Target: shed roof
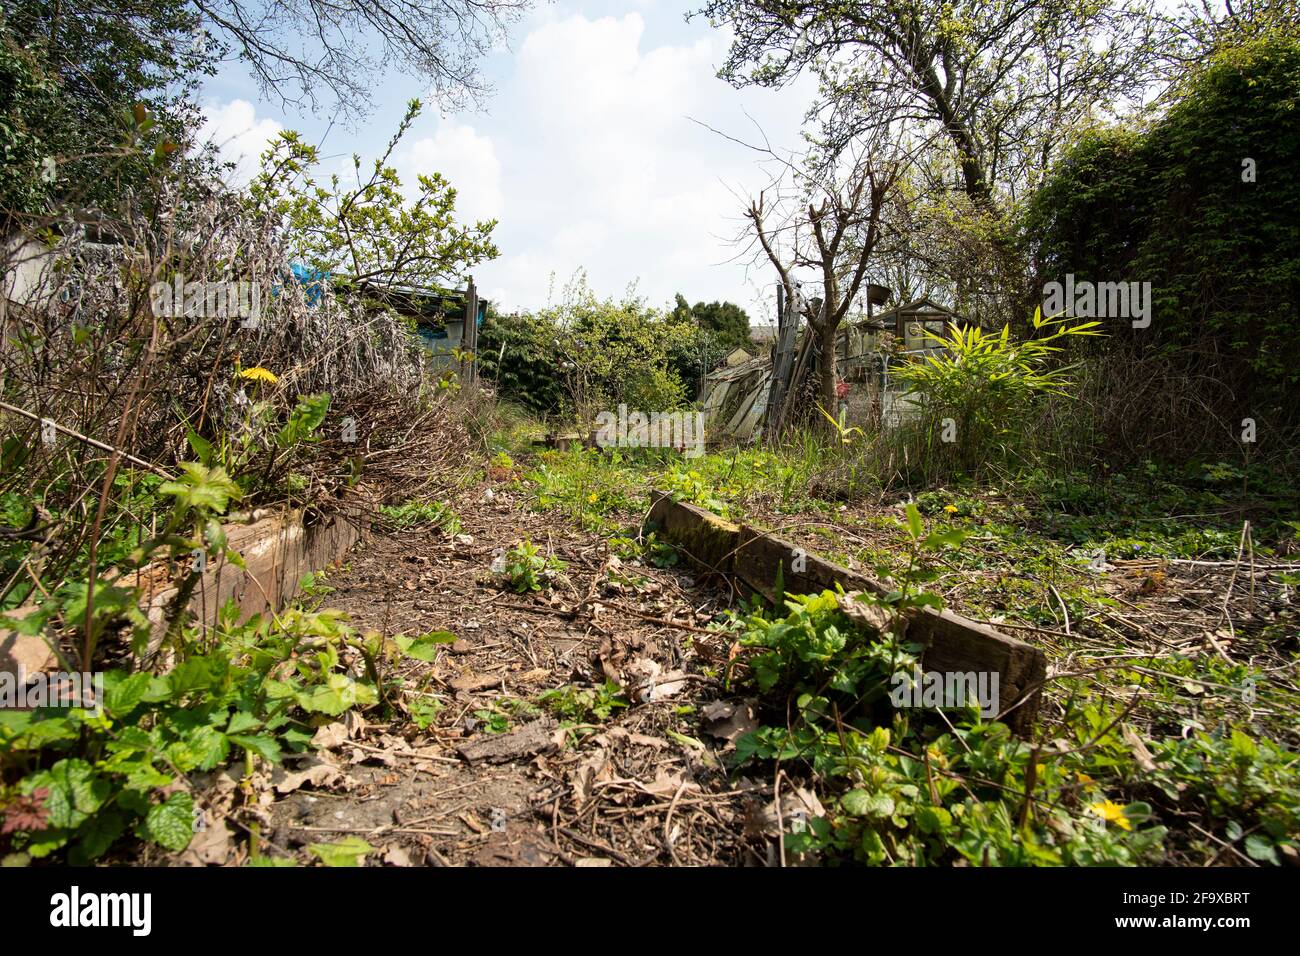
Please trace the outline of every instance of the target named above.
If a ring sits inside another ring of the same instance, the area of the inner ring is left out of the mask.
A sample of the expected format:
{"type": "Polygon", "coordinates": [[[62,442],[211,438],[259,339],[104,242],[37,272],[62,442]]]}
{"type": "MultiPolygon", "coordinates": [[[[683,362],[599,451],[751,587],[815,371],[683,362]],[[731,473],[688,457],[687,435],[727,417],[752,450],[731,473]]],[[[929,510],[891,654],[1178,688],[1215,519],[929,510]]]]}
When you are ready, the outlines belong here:
{"type": "Polygon", "coordinates": [[[855,325],[866,325],[877,328],[886,328],[896,326],[899,318],[904,317],[933,315],[952,318],[965,319],[964,316],[949,308],[938,304],[926,297],[921,297],[879,313],[855,323],[855,325]]]}
{"type": "MultiPolygon", "coordinates": [[[[465,305],[468,291],[431,286],[419,286],[378,283],[363,279],[355,283],[359,290],[387,304],[400,314],[414,317],[419,324],[441,326],[448,322],[463,322],[465,305]]],[[[480,297],[478,301],[478,323],[482,325],[488,306],[488,300],[480,297]]]]}

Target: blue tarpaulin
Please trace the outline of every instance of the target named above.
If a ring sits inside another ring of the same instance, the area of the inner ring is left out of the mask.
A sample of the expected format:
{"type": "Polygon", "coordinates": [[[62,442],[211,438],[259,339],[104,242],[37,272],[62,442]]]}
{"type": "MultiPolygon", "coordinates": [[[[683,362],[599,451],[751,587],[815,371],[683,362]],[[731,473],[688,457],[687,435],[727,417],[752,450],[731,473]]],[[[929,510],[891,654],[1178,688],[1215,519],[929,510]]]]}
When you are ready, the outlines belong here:
{"type": "Polygon", "coordinates": [[[323,281],[330,279],[330,273],[326,270],[315,270],[299,263],[290,263],[290,269],[295,280],[304,287],[306,300],[309,306],[318,306],[323,295],[323,281]]]}

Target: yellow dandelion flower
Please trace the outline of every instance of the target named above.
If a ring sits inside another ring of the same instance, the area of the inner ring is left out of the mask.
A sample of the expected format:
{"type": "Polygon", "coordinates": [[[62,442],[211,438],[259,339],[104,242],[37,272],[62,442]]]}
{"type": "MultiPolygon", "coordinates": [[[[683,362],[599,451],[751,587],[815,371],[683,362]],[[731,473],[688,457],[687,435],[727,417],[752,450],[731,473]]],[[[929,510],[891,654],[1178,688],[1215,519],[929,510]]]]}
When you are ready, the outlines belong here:
{"type": "Polygon", "coordinates": [[[1131,823],[1124,814],[1123,807],[1109,800],[1105,800],[1091,805],[1089,810],[1109,823],[1113,823],[1123,829],[1132,831],[1131,823]]]}
{"type": "Polygon", "coordinates": [[[241,378],[272,384],[276,384],[279,378],[271,371],[262,367],[259,366],[241,370],[237,375],[241,378]]]}
{"type": "Polygon", "coordinates": [[[957,513],[959,509],[955,505],[949,504],[944,507],[944,511],[949,514],[953,514],[957,513]]]}
{"type": "Polygon", "coordinates": [[[597,493],[591,493],[588,497],[588,502],[593,503],[597,501],[597,493]]]}

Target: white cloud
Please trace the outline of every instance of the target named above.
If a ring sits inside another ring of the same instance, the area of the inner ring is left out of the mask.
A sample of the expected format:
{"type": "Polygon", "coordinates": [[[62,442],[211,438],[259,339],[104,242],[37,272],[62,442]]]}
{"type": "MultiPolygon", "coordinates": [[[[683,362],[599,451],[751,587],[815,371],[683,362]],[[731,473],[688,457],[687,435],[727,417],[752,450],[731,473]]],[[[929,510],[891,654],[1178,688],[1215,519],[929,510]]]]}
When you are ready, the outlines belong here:
{"type": "MultiPolygon", "coordinates": [[[[418,173],[440,171],[457,190],[458,219],[498,218],[495,236],[502,258],[473,269],[478,287],[505,309],[540,308],[581,268],[600,295],[620,295],[633,281],[652,304],[665,305],[678,290],[692,300],[732,299],[748,309],[756,322],[766,320],[743,264],[729,263],[745,197],[765,185],[768,172],[756,165],[757,154],[694,123],[693,119],[745,139],[761,139],[756,123],[775,145],[795,145],[804,111],[816,90],[809,80],[778,91],[733,88],[714,75],[727,53],[728,36],[699,19],[682,22],[683,0],[624,0],[616,16],[606,15],[608,0],[560,0],[537,8],[515,33],[511,48],[492,54],[494,94],[482,116],[422,116],[392,159],[410,193],[418,173]]],[[[214,99],[204,132],[248,179],[267,140],[281,130],[273,106],[252,106],[234,89],[214,99]]],[[[381,114],[360,131],[292,117],[283,121],[329,140],[321,175],[337,167],[352,181],[350,154],[360,153],[365,168],[389,140],[403,100],[421,91],[395,83],[378,97],[381,114]]],[[[762,269],[752,277],[771,291],[770,270],[762,269]]]]}
{"type": "Polygon", "coordinates": [[[504,258],[476,270],[476,280],[506,308],[534,308],[545,304],[553,272],[559,287],[579,268],[586,268],[597,293],[619,295],[633,280],[652,304],[664,304],[679,290],[691,300],[728,298],[750,307],[753,297],[740,264],[718,265],[735,254],[728,240],[737,231],[740,202],[729,186],[754,187],[765,180],[753,153],[692,122],[691,117],[725,131],[752,132],[747,109],[776,142],[791,141],[808,102],[807,90],[737,91],[715,77],[726,50],[726,36],[706,28],[689,30],[681,43],[649,46],[641,12],[622,16],[542,15],[518,47],[513,75],[499,90],[493,106],[505,105],[506,116],[493,118],[493,139],[500,157],[501,225],[496,236],[504,258]]]}
{"type": "Polygon", "coordinates": [[[471,126],[444,122],[433,136],[419,139],[400,151],[394,162],[406,188],[414,189],[417,175],[440,172],[457,191],[456,216],[462,222],[500,218],[504,208],[501,180],[501,167],[491,138],[480,134],[471,126]]]}
{"type": "Polygon", "coordinates": [[[233,180],[238,184],[247,184],[257,170],[260,156],[266,149],[268,141],[278,135],[282,128],[277,121],[267,118],[257,119],[255,106],[244,99],[235,99],[224,104],[210,103],[205,106],[205,120],[198,137],[201,142],[211,142],[219,151],[222,159],[236,164],[233,180]]]}

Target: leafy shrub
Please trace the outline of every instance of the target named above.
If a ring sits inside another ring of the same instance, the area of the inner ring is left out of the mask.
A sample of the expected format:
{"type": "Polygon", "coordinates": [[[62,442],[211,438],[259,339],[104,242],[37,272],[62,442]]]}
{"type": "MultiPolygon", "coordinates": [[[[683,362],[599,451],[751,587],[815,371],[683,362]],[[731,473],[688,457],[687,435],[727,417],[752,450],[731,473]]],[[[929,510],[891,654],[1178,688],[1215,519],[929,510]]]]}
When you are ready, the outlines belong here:
{"type": "Polygon", "coordinates": [[[1044,317],[1039,308],[1032,317],[1033,337],[1015,340],[1008,325],[998,333],[987,333],[977,326],[951,327],[944,336],[926,333],[945,350],[922,361],[902,364],[894,373],[922,403],[922,420],[912,427],[919,438],[919,467],[929,480],[950,470],[973,475],[996,463],[1014,461],[1024,439],[1032,408],[1049,395],[1064,395],[1070,384],[1067,367],[1054,363],[1068,338],[1097,335],[1098,322],[1083,322],[1068,326],[1062,317],[1044,317]]]}
{"type": "Polygon", "coordinates": [[[686,332],[654,309],[633,298],[599,299],[580,272],[565,288],[561,302],[533,314],[496,318],[485,326],[480,341],[484,375],[494,379],[502,396],[542,413],[575,416],[581,426],[591,423],[599,412],[614,409],[621,403],[645,412],[674,410],[687,400],[685,387],[671,364],[671,348],[686,332]],[[512,355],[510,362],[503,359],[502,347],[512,355]]]}
{"type": "Polygon", "coordinates": [[[498,560],[493,569],[509,588],[520,594],[540,590],[548,583],[557,579],[567,564],[549,555],[542,555],[539,547],[526,539],[504,553],[498,560]]]}
{"type": "MultiPolygon", "coordinates": [[[[1177,379],[1208,374],[1222,384],[1197,383],[1196,400],[1231,422],[1268,413],[1280,422],[1296,423],[1294,389],[1300,375],[1300,333],[1295,320],[1300,248],[1292,211],[1300,200],[1300,181],[1280,172],[1300,165],[1300,125],[1294,121],[1300,98],[1300,38],[1268,32],[1247,42],[1220,50],[1194,69],[1174,91],[1168,112],[1144,130],[1100,129],[1084,137],[1063,158],[1029,204],[1023,229],[1042,278],[1059,279],[1070,272],[1083,281],[1150,281],[1154,298],[1150,329],[1134,330],[1117,323],[1112,348],[1122,362],[1128,348],[1165,354],[1177,360],[1177,379]],[[1257,165],[1256,182],[1245,179],[1245,158],[1257,165]]],[[[1190,445],[1205,437],[1200,416],[1192,416],[1199,425],[1177,436],[1190,445]]],[[[1157,396],[1141,401],[1127,396],[1135,412],[1145,416],[1157,396]]],[[[1235,446],[1236,428],[1219,431],[1223,447],[1235,446]]],[[[1170,456],[1177,454],[1164,431],[1156,431],[1170,456]]]]}

